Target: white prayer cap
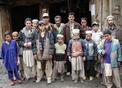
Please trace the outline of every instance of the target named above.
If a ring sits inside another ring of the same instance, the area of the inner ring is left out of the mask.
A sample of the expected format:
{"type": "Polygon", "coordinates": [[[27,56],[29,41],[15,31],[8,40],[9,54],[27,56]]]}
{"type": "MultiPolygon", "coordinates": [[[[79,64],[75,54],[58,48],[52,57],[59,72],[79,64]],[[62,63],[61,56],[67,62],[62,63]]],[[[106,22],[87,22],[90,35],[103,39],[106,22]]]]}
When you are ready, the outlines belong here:
{"type": "Polygon", "coordinates": [[[92,31],[86,31],[86,34],[92,34],[92,31]]]}
{"type": "Polygon", "coordinates": [[[42,17],[44,18],[45,17],[49,17],[49,14],[47,13],[43,13],[42,17]]]}
{"type": "Polygon", "coordinates": [[[59,38],[61,38],[65,37],[61,34],[57,34],[57,38],[61,37],[59,38]]]}
{"type": "Polygon", "coordinates": [[[114,16],[110,15],[106,17],[108,18],[106,19],[112,18],[113,20],[114,16]]]}
{"type": "Polygon", "coordinates": [[[33,19],[32,22],[34,23],[38,23],[38,19],[33,19]]]}
{"type": "Polygon", "coordinates": [[[92,26],[97,25],[99,26],[98,22],[94,21],[92,24],[92,26]]]}
{"type": "Polygon", "coordinates": [[[77,33],[78,35],[80,32],[80,30],[78,29],[73,29],[72,32],[73,34],[77,33]]]}
{"type": "Polygon", "coordinates": [[[42,19],[40,22],[39,20],[39,25],[44,24],[44,21],[42,19]]]}

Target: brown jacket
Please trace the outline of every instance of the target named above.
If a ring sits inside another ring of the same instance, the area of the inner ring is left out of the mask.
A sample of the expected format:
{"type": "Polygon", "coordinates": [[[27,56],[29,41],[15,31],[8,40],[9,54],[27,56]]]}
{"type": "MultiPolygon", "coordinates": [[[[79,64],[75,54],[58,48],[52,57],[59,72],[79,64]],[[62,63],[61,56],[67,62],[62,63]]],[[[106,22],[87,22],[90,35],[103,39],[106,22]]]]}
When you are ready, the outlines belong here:
{"type": "MultiPolygon", "coordinates": [[[[65,26],[63,30],[64,40],[67,45],[69,43],[67,42],[71,39],[70,30],[70,26],[69,22],[65,24],[65,26]]],[[[81,27],[79,23],[75,22],[74,25],[74,29],[78,29],[81,30],[81,27]]]]}

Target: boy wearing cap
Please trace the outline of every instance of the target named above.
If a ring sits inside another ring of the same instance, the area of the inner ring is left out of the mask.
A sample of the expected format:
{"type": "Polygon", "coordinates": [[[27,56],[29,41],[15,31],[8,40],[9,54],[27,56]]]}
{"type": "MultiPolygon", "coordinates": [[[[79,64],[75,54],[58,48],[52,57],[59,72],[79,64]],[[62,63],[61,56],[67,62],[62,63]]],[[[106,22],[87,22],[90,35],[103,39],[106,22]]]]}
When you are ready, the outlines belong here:
{"type": "Polygon", "coordinates": [[[72,80],[74,80],[74,83],[77,83],[80,78],[80,80],[82,83],[85,78],[84,67],[83,52],[83,41],[84,40],[80,39],[79,34],[79,29],[75,29],[73,30],[72,31],[72,39],[69,41],[67,55],[68,53],[69,58],[71,59],[72,71],[72,80]]]}
{"type": "Polygon", "coordinates": [[[18,50],[19,51],[18,54],[19,68],[20,74],[22,81],[24,78],[24,69],[23,64],[22,51],[22,47],[19,46],[19,38],[18,40],[19,35],[17,31],[13,31],[15,32],[12,32],[12,37],[15,41],[16,39],[18,50]]]}
{"type": "Polygon", "coordinates": [[[35,29],[38,27],[38,21],[39,23],[38,19],[33,19],[32,22],[32,28],[35,29]]]}
{"type": "Polygon", "coordinates": [[[33,19],[32,22],[32,31],[34,32],[34,36],[37,41],[38,38],[38,25],[39,23],[38,19],[33,19]]]}
{"type": "Polygon", "coordinates": [[[85,64],[86,68],[86,76],[91,80],[93,80],[94,74],[95,76],[95,71],[94,66],[95,58],[97,55],[97,47],[96,43],[92,40],[92,31],[86,31],[86,39],[84,41],[84,55],[86,59],[86,66],[85,64]]]}
{"type": "Polygon", "coordinates": [[[45,25],[45,22],[44,21],[40,21],[39,24],[39,34],[37,42],[37,54],[38,58],[37,65],[37,79],[36,81],[37,83],[41,81],[40,80],[44,77],[44,72],[46,75],[47,83],[50,84],[52,80],[52,58],[54,54],[54,36],[52,31],[50,30],[52,29],[47,29],[45,25]]]}
{"type": "Polygon", "coordinates": [[[65,54],[66,48],[66,44],[64,44],[64,39],[62,34],[58,34],[57,37],[57,43],[55,45],[55,57],[54,62],[53,75],[53,80],[54,82],[56,78],[59,73],[60,78],[61,76],[61,81],[64,81],[64,74],[65,66],[64,68],[65,60],[65,54]]]}
{"type": "Polygon", "coordinates": [[[121,50],[119,42],[117,39],[112,38],[112,34],[110,30],[106,30],[105,32],[104,30],[104,35],[105,39],[101,42],[101,45],[100,45],[98,50],[99,54],[103,55],[104,71],[104,78],[105,84],[107,88],[112,88],[113,83],[115,84],[116,88],[122,88],[121,85],[120,76],[118,66],[118,62],[121,62],[122,60],[121,54],[121,50]]]}
{"type": "MultiPolygon", "coordinates": [[[[97,44],[97,48],[99,44],[102,36],[103,34],[100,29],[99,26],[100,25],[96,22],[93,22],[92,27],[92,38],[95,42],[97,44]]],[[[101,72],[101,62],[100,57],[101,59],[100,55],[97,55],[97,59],[96,57],[97,60],[95,64],[95,69],[97,72],[96,77],[100,77],[99,76],[101,72]]]]}
{"type": "Polygon", "coordinates": [[[99,26],[100,25],[96,22],[93,22],[92,27],[92,38],[98,46],[98,43],[99,45],[100,39],[103,34],[100,29],[99,26]]]}

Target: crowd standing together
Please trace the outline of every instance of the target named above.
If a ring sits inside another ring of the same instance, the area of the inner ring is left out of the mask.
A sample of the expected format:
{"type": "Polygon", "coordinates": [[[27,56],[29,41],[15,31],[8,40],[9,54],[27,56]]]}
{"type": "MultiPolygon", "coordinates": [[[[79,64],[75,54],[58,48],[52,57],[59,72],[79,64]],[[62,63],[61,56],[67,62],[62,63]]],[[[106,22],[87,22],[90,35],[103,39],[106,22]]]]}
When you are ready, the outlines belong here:
{"type": "Polygon", "coordinates": [[[70,76],[70,74],[72,79],[76,84],[79,80],[82,84],[86,80],[94,80],[95,77],[100,77],[102,81],[102,84],[106,86],[108,88],[112,88],[113,82],[117,88],[122,88],[121,85],[119,70],[120,63],[122,60],[122,52],[121,54],[122,46],[122,30],[118,28],[116,24],[114,22],[114,17],[109,15],[106,19],[106,26],[102,29],[100,29],[99,24],[98,22],[94,22],[92,23],[92,27],[87,26],[87,18],[81,18],[81,24],[75,22],[75,13],[71,11],[68,15],[68,22],[65,24],[61,22],[61,18],[62,19],[60,15],[55,16],[54,21],[55,19],[55,24],[50,23],[49,18],[49,14],[47,13],[43,13],[42,18],[40,21],[36,19],[31,20],[31,18],[26,18],[24,24],[25,22],[25,26],[19,33],[15,31],[16,32],[5,32],[4,36],[4,40],[2,44],[1,51],[1,56],[3,59],[3,63],[5,66],[8,73],[8,77],[12,86],[16,84],[17,83],[21,83],[26,80],[27,81],[31,79],[32,79],[37,83],[39,83],[42,79],[46,79],[48,84],[53,83],[51,82],[56,82],[59,78],[62,82],[65,81],[65,75],[70,76]]]}

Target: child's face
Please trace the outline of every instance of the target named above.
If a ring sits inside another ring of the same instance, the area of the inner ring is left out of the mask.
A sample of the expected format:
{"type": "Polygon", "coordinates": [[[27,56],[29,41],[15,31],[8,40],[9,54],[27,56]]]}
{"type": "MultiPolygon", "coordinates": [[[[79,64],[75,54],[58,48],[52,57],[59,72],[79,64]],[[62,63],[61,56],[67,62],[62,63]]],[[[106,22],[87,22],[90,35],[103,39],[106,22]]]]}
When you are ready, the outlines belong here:
{"type": "Polygon", "coordinates": [[[79,33],[75,33],[74,35],[73,33],[73,39],[79,39],[79,33]]]}
{"type": "Polygon", "coordinates": [[[10,42],[11,40],[11,36],[10,35],[6,35],[5,38],[6,41],[10,42]]]}
{"type": "Polygon", "coordinates": [[[111,40],[112,36],[109,34],[105,34],[104,36],[105,40],[111,40]]]}
{"type": "Polygon", "coordinates": [[[93,25],[93,31],[97,32],[99,28],[96,24],[94,27],[93,25]]]}
{"type": "Polygon", "coordinates": [[[92,34],[86,34],[86,38],[87,40],[91,40],[92,38],[92,34]]]}
{"type": "Polygon", "coordinates": [[[18,38],[18,32],[13,32],[12,34],[12,38],[15,40],[19,39],[18,38]]]}
{"type": "Polygon", "coordinates": [[[37,29],[38,23],[33,22],[32,25],[35,29],[36,27],[37,29]]]}
{"type": "Polygon", "coordinates": [[[62,43],[63,42],[63,38],[59,37],[58,40],[59,43],[62,43]]]}
{"type": "Polygon", "coordinates": [[[12,35],[12,37],[15,41],[16,40],[18,39],[18,35],[12,35]]]}

